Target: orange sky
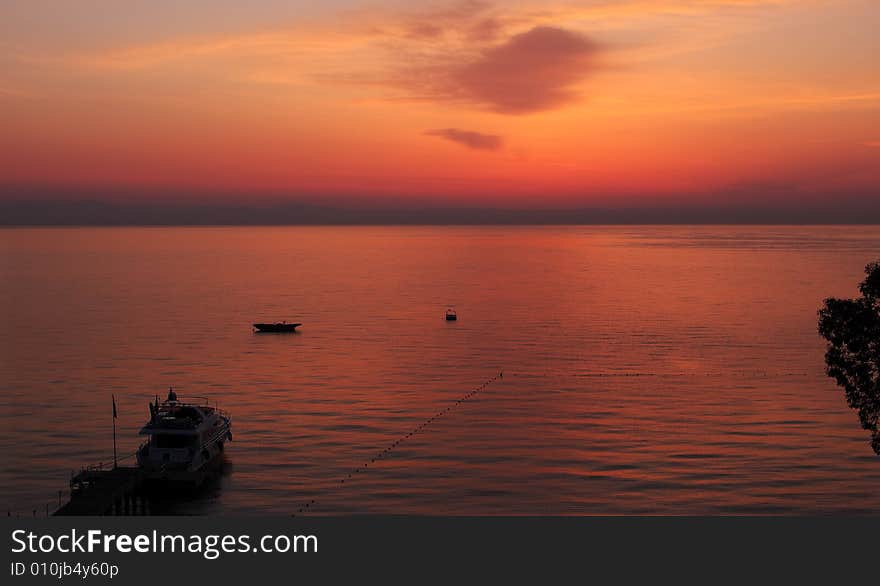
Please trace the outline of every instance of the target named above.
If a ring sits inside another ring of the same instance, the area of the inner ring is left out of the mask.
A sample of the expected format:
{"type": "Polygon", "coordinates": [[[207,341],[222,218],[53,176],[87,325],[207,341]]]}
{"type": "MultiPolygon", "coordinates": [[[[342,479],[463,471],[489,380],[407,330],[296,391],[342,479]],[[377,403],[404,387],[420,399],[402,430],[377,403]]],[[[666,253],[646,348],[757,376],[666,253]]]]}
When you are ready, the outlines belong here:
{"type": "Polygon", "coordinates": [[[119,3],[102,0],[62,3],[38,1],[0,6],[0,184],[5,198],[15,198],[16,190],[59,195],[97,191],[123,199],[137,193],[233,194],[250,202],[269,197],[311,199],[348,198],[368,207],[373,200],[471,202],[503,207],[680,205],[772,197],[796,203],[801,198],[833,202],[843,194],[870,198],[880,187],[880,39],[880,4],[875,0],[659,0],[511,2],[326,2],[321,3],[194,1],[182,8],[169,1],[119,3]]]}

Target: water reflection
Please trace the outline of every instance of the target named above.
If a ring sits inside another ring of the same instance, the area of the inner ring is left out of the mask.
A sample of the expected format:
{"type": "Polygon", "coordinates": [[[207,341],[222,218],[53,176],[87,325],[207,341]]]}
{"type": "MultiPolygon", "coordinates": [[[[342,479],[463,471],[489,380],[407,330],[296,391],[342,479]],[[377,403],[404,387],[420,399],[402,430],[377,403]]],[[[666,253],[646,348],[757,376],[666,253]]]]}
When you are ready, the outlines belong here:
{"type": "Polygon", "coordinates": [[[71,469],[107,458],[111,450],[110,393],[118,400],[120,454],[136,450],[145,404],[170,384],[184,394],[208,395],[233,414],[236,439],[226,450],[236,473],[221,478],[220,489],[189,502],[179,513],[289,514],[315,499],[327,513],[534,514],[857,512],[878,510],[880,471],[841,395],[823,373],[823,343],[815,332],[815,310],[826,296],[849,296],[866,260],[880,248],[880,235],[874,227],[557,227],[28,229],[0,231],[3,276],[0,287],[0,449],[8,458],[0,474],[0,497],[12,507],[65,486],[71,469]],[[502,368],[504,379],[406,443],[342,490],[341,477],[502,368]],[[298,335],[252,335],[256,320],[288,318],[305,323],[298,335]],[[452,303],[462,317],[452,328],[441,316],[452,303]]]}

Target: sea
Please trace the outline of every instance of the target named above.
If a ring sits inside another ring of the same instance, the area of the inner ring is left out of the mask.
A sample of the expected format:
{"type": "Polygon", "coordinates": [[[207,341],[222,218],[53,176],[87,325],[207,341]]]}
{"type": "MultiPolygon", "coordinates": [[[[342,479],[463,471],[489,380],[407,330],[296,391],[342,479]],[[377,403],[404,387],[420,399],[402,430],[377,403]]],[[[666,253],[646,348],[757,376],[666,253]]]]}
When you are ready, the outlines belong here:
{"type": "Polygon", "coordinates": [[[182,399],[201,397],[231,413],[233,440],[226,445],[222,474],[198,490],[156,498],[155,512],[193,515],[597,515],[868,514],[880,512],[880,462],[843,393],[825,373],[824,342],[816,331],[817,311],[827,296],[854,297],[866,263],[880,257],[880,226],[293,226],[289,227],[192,227],[10,228],[0,230],[0,513],[31,516],[56,508],[73,472],[87,465],[112,465],[114,423],[119,465],[132,465],[150,402],[173,388],[182,399]],[[295,334],[255,334],[253,322],[302,322],[295,334]],[[455,308],[458,321],[445,320],[446,309],[455,308]]]}

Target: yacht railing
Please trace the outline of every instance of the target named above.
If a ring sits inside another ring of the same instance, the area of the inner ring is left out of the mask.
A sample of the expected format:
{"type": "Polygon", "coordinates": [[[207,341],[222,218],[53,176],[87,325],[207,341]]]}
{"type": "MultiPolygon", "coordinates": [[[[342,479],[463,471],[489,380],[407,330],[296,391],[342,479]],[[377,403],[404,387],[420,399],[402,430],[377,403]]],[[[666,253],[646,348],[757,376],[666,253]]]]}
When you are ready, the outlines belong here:
{"type": "Polygon", "coordinates": [[[210,408],[215,412],[228,419],[231,419],[229,412],[219,407],[217,401],[203,396],[186,396],[181,396],[175,401],[176,405],[181,406],[206,407],[210,408]]]}

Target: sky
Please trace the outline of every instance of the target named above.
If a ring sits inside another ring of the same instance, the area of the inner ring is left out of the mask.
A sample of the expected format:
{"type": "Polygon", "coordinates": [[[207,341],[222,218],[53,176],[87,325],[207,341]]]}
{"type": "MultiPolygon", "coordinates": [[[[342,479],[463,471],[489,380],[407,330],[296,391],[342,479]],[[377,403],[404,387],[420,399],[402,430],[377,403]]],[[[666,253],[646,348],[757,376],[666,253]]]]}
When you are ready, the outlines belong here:
{"type": "Polygon", "coordinates": [[[0,2],[0,212],[9,224],[41,217],[112,218],[115,209],[127,208],[130,222],[153,214],[187,222],[213,208],[219,221],[274,216],[294,218],[320,208],[324,220],[343,209],[348,219],[422,210],[471,211],[484,220],[494,211],[511,218],[545,218],[553,210],[578,211],[580,220],[609,219],[741,218],[750,221],[880,221],[880,3],[875,0],[597,0],[497,2],[462,0],[420,2],[328,0],[322,2],[199,0],[81,0],[74,2],[33,0],[0,2]]]}

